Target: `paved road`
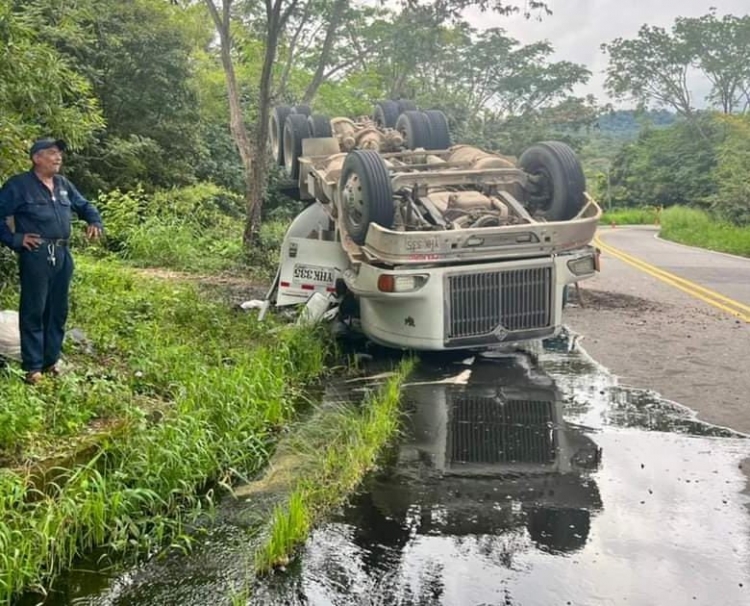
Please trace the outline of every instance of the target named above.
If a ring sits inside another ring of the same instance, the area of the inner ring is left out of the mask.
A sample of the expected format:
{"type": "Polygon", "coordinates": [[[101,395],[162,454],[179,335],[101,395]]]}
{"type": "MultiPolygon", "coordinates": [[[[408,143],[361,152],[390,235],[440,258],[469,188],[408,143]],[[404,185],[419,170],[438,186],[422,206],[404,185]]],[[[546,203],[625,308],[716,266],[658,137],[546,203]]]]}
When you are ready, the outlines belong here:
{"type": "Polygon", "coordinates": [[[648,226],[602,229],[597,241],[613,256],[685,292],[743,320],[750,323],[750,260],[669,242],[658,238],[658,228],[648,226]]]}
{"type": "Polygon", "coordinates": [[[629,386],[656,390],[667,398],[692,408],[705,420],[750,433],[750,306],[750,261],[657,240],[655,228],[624,228],[602,229],[596,242],[602,249],[602,272],[581,284],[584,305],[566,308],[564,322],[583,337],[582,347],[629,386]]]}

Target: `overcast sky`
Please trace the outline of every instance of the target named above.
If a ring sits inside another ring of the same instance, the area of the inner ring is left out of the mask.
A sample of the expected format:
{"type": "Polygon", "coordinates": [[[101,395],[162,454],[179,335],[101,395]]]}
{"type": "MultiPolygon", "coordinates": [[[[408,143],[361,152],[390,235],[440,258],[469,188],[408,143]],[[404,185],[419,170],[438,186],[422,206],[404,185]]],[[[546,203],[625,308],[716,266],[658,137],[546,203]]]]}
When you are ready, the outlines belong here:
{"type": "MultiPolygon", "coordinates": [[[[527,20],[520,16],[504,17],[471,11],[466,14],[468,20],[476,27],[502,27],[513,37],[524,43],[547,40],[556,48],[555,59],[572,61],[586,65],[593,73],[589,84],[574,91],[580,95],[592,93],[603,102],[607,100],[603,87],[604,77],[603,72],[607,65],[607,57],[600,49],[601,44],[619,37],[627,38],[634,37],[642,24],[656,25],[670,29],[677,16],[700,16],[706,14],[711,6],[716,7],[719,17],[725,14],[744,15],[750,13],[750,2],[746,0],[629,0],[547,0],[554,14],[543,18],[541,22],[534,19],[527,20]]],[[[707,91],[706,82],[694,82],[695,104],[700,106],[707,91]]]]}

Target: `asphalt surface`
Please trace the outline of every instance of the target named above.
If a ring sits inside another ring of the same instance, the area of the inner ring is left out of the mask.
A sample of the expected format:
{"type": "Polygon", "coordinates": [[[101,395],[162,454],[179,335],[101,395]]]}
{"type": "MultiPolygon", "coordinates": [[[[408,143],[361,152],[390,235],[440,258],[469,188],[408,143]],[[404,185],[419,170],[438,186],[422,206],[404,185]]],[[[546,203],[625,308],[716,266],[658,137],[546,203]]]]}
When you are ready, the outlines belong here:
{"type": "Polygon", "coordinates": [[[602,247],[601,272],[594,278],[581,283],[581,299],[565,309],[564,322],[581,337],[581,343],[585,350],[618,377],[624,385],[658,391],[663,397],[687,406],[696,411],[702,419],[750,434],[750,269],[750,260],[682,246],[656,239],[656,228],[619,228],[601,230],[597,241],[602,247]]]}
{"type": "Polygon", "coordinates": [[[733,299],[750,307],[750,259],[742,258],[678,244],[658,238],[658,227],[640,226],[602,230],[602,241],[619,250],[681,277],[733,299]]]}

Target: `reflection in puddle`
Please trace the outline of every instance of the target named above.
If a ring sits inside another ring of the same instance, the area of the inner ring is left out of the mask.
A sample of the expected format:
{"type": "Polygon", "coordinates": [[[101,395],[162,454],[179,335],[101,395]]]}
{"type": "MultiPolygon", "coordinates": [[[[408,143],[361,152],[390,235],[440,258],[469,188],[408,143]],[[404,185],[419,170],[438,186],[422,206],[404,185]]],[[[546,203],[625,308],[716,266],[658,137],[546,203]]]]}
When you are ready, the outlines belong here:
{"type": "MultiPolygon", "coordinates": [[[[741,462],[750,455],[750,441],[736,432],[702,423],[688,409],[662,400],[654,393],[622,388],[612,376],[562,340],[548,342],[534,365],[525,357],[479,357],[457,364],[435,356],[424,360],[404,391],[407,422],[403,439],[387,455],[381,470],[369,478],[360,493],[329,523],[317,529],[289,570],[254,590],[251,605],[288,605],[606,606],[624,604],[631,606],[747,606],[750,602],[750,530],[741,462]]],[[[125,606],[230,604],[231,588],[241,585],[247,570],[248,533],[257,523],[259,501],[228,500],[219,507],[217,524],[188,557],[176,553],[113,576],[76,572],[62,579],[58,593],[47,603],[125,606]]],[[[356,381],[332,389],[328,396],[347,397],[363,387],[356,381]]]]}
{"type": "Polygon", "coordinates": [[[370,478],[364,490],[337,518],[315,532],[294,572],[255,595],[258,604],[383,604],[642,605],[720,604],[741,606],[750,603],[750,556],[747,512],[741,495],[745,481],[738,464],[750,454],[748,442],[739,434],[702,423],[680,406],[662,401],[655,394],[621,389],[614,378],[560,341],[549,343],[534,371],[521,358],[475,359],[467,383],[447,380],[466,371],[464,366],[423,364],[406,391],[407,433],[380,473],[370,478]]]}

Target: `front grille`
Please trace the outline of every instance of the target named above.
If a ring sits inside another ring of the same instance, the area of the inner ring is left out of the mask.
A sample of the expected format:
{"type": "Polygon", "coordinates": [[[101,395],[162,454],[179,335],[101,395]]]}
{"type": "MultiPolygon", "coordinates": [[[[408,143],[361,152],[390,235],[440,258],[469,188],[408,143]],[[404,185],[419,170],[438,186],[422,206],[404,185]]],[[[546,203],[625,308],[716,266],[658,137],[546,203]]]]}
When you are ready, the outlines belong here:
{"type": "Polygon", "coordinates": [[[450,434],[449,456],[452,463],[480,463],[484,464],[515,463],[549,463],[554,461],[556,453],[556,444],[552,421],[552,401],[510,400],[503,402],[493,397],[478,397],[460,396],[454,401],[450,434]]]}
{"type": "Polygon", "coordinates": [[[448,277],[447,340],[487,336],[501,327],[510,332],[547,328],[551,324],[552,292],[552,266],[535,268],[453,275],[448,277]]]}

